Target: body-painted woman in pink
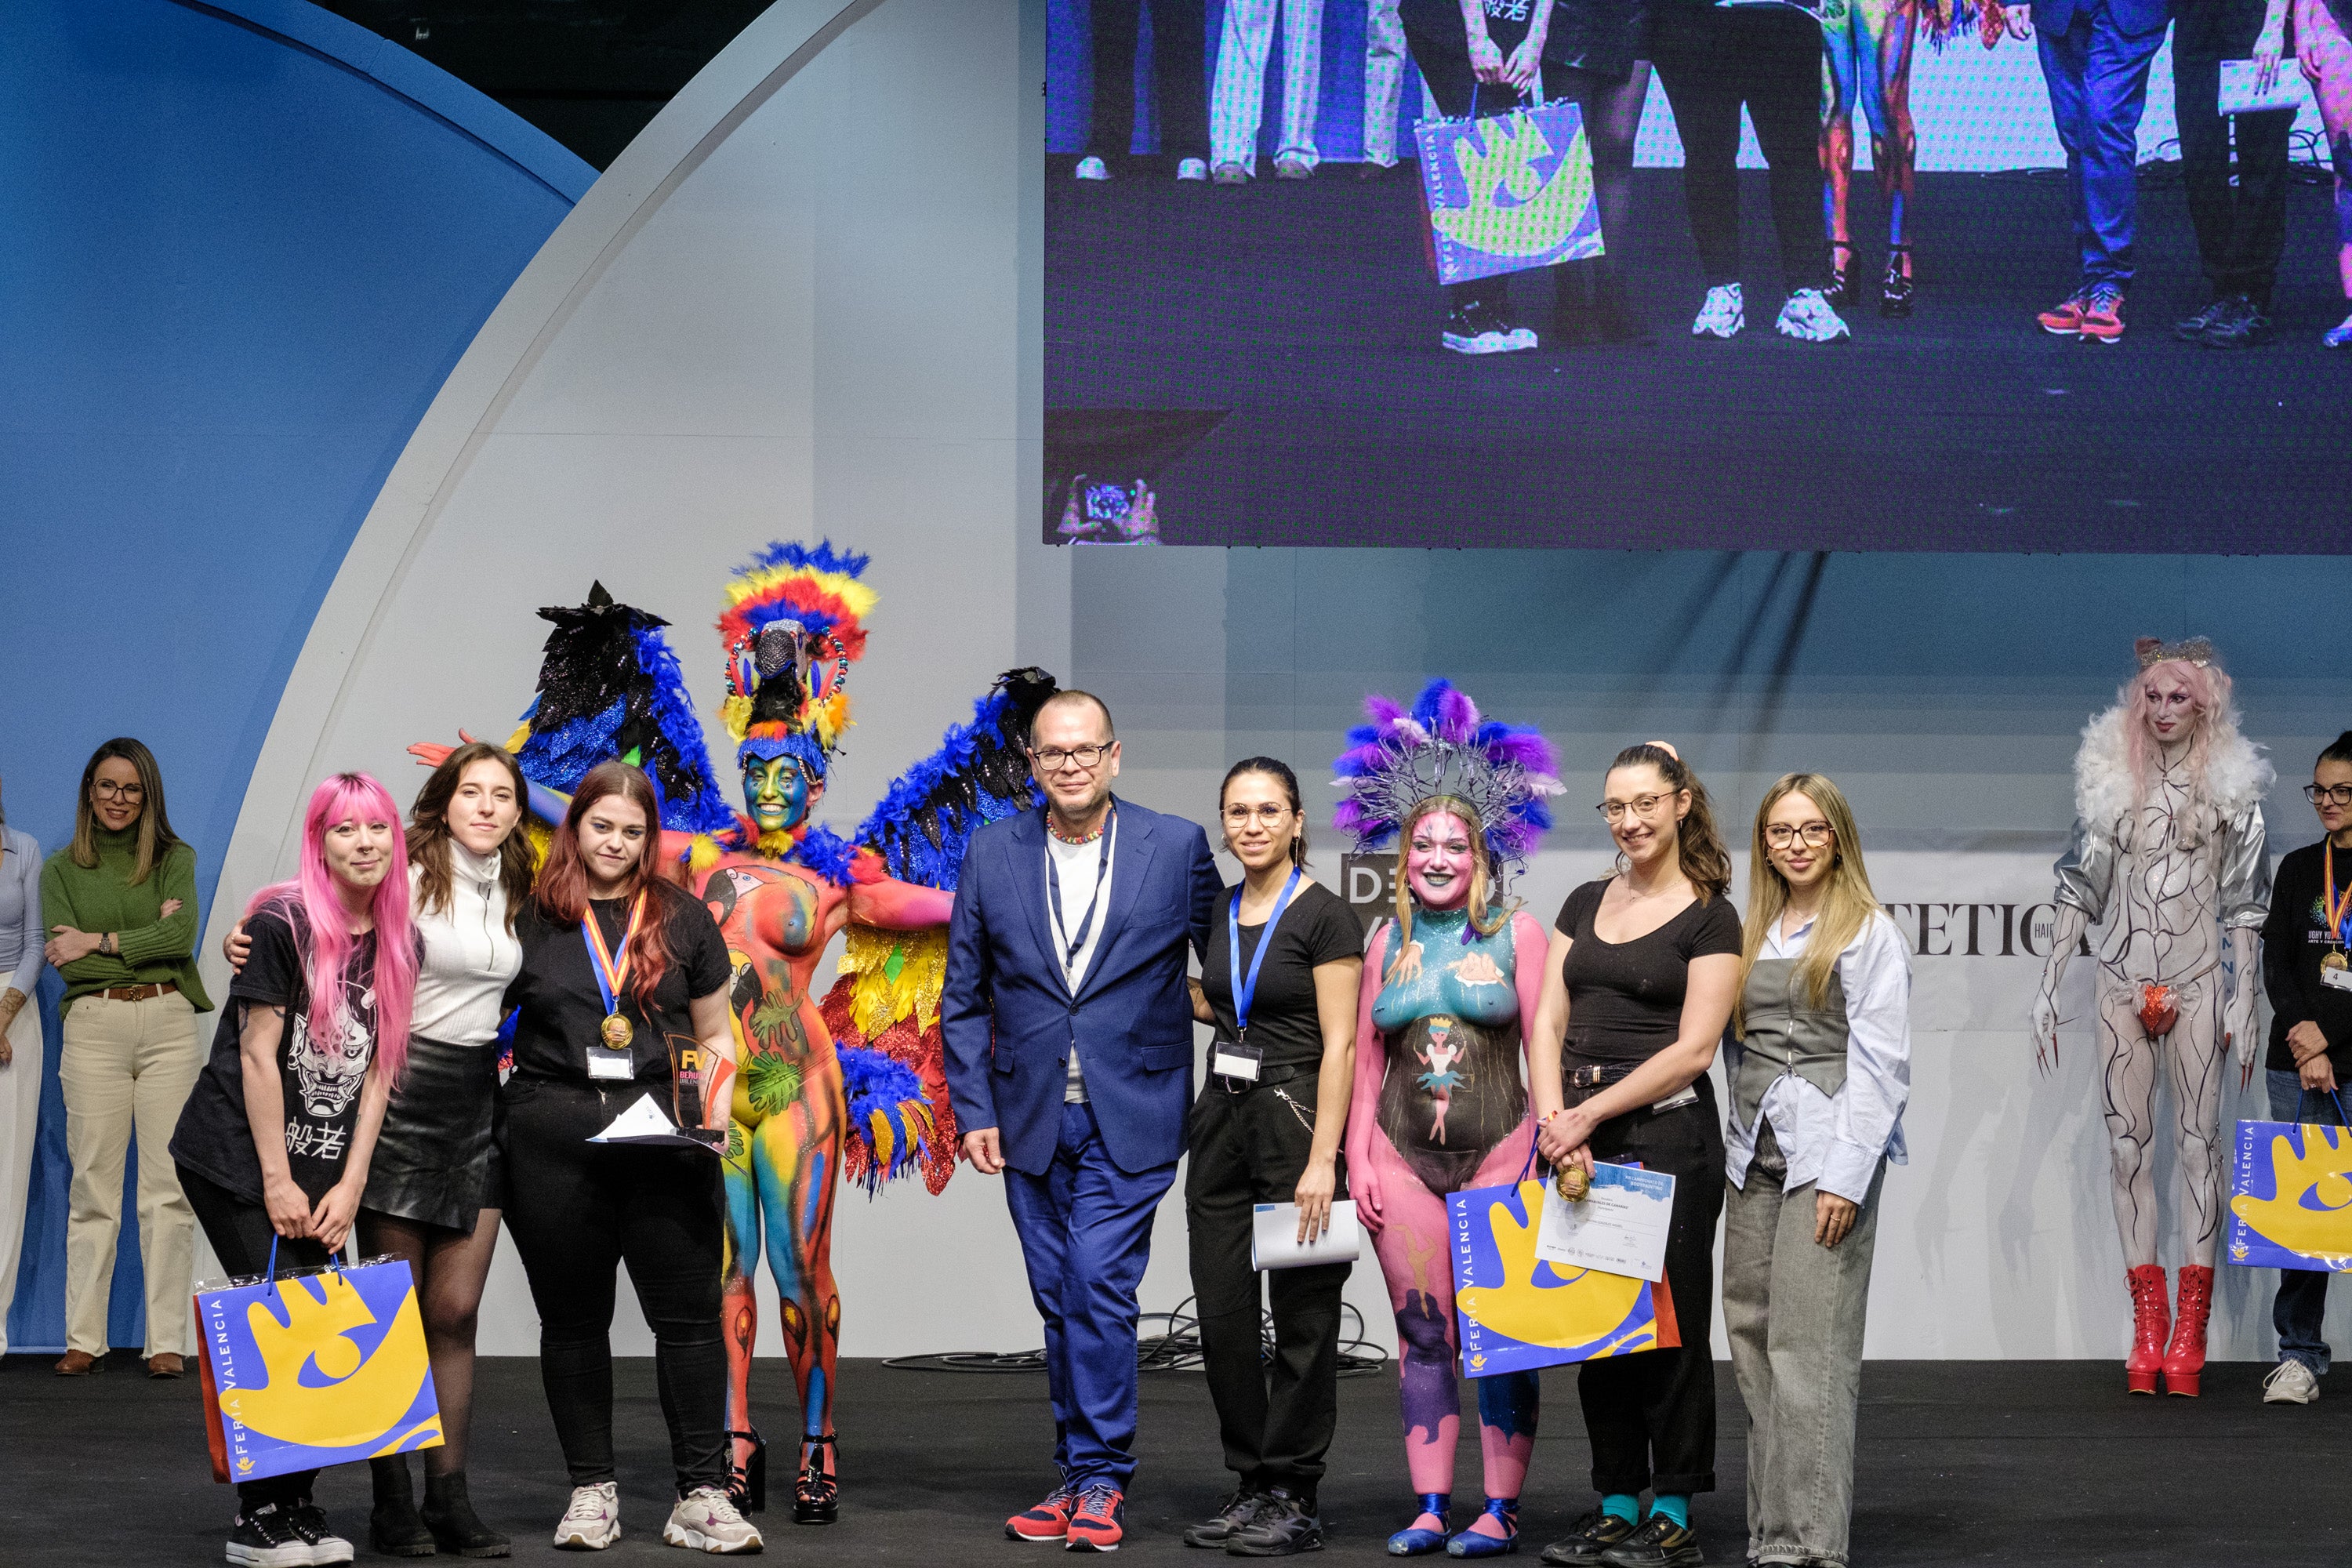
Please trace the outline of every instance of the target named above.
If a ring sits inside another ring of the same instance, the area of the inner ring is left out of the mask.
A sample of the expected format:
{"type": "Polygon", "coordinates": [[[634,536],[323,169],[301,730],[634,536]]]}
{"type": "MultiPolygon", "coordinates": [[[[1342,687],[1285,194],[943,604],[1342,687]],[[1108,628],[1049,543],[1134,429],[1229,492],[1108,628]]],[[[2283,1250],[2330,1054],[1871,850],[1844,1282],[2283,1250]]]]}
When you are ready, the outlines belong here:
{"type": "Polygon", "coordinates": [[[1498,884],[1503,867],[1522,860],[1549,820],[1543,798],[1559,789],[1550,748],[1535,731],[1482,721],[1469,700],[1442,679],[1430,684],[1410,713],[1377,696],[1367,702],[1373,724],[1354,730],[1338,768],[1350,792],[1336,820],[1364,849],[1400,840],[1396,918],[1371,937],[1360,994],[1356,1080],[1348,1129],[1349,1185],[1375,1246],[1397,1318],[1408,1468],[1420,1508],[1407,1528],[1390,1539],[1391,1555],[1489,1556],[1514,1549],[1518,1496],[1529,1460],[1538,1413],[1538,1377],[1529,1372],[1477,1380],[1486,1507],[1464,1530],[1452,1531],[1451,1494],[1461,1418],[1455,1370],[1459,1347],[1445,1195],[1464,1188],[1510,1183],[1528,1162],[1532,1137],[1521,1073],[1526,1038],[1540,993],[1546,937],[1532,918],[1502,906],[1498,884]]]}

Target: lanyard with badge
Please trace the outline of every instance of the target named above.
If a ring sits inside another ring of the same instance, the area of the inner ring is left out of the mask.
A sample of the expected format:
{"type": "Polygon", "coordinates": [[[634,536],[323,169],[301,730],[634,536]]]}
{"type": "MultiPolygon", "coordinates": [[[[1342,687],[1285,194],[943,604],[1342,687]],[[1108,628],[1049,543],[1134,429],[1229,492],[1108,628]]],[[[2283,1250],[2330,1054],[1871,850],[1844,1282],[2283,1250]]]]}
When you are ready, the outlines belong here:
{"type": "Polygon", "coordinates": [[[616,962],[604,939],[593,904],[583,912],[582,928],[592,968],[606,1014],[598,1029],[601,1044],[589,1046],[586,1053],[589,1076],[593,1080],[633,1080],[635,1069],[631,1047],[635,1032],[632,1024],[620,1013],[620,997],[630,969],[629,950],[642,921],[646,896],[642,889],[634,900],[620,947],[620,959],[616,962]]]}
{"type": "Polygon", "coordinates": [[[1230,982],[1236,1028],[1233,1039],[1216,1038],[1212,1044],[1212,1071],[1228,1081],[1228,1088],[1257,1081],[1264,1057],[1263,1049],[1245,1043],[1251,1011],[1262,967],[1273,941],[1276,925],[1294,897],[1301,880],[1301,872],[1294,867],[1264,926],[1245,978],[1241,971],[1239,912],[1244,889],[1236,886],[1228,907],[1230,982]]]}
{"type": "Polygon", "coordinates": [[[2352,992],[2352,963],[2347,963],[2346,945],[2352,941],[2352,886],[2347,886],[2340,897],[2337,892],[2333,866],[2333,836],[2326,840],[2324,852],[2325,883],[2323,908],[2333,949],[2322,957],[2320,977],[2324,986],[2352,992]]]}
{"type": "Polygon", "coordinates": [[[1111,806],[1100,833],[1100,850],[1093,889],[1076,932],[1070,934],[1063,914],[1057,858],[1048,850],[1049,887],[1055,931],[1066,943],[1062,963],[1066,985],[1070,984],[1073,969],[1091,931],[1103,884],[1107,880],[1116,828],[1116,805],[1111,806]]]}

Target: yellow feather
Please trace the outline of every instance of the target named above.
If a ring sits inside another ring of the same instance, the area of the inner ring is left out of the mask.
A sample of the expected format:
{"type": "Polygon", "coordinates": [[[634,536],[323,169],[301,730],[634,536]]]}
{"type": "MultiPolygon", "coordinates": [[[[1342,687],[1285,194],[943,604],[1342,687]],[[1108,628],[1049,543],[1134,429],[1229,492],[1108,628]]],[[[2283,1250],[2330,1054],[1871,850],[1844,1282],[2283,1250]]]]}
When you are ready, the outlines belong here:
{"type": "Polygon", "coordinates": [[[869,1041],[903,1018],[916,1016],[919,1029],[927,1031],[938,1026],[949,939],[943,929],[900,932],[854,923],[847,928],[847,939],[838,973],[852,977],[852,1017],[857,1028],[869,1041]],[[900,955],[896,980],[889,977],[890,962],[895,952],[900,955]]]}

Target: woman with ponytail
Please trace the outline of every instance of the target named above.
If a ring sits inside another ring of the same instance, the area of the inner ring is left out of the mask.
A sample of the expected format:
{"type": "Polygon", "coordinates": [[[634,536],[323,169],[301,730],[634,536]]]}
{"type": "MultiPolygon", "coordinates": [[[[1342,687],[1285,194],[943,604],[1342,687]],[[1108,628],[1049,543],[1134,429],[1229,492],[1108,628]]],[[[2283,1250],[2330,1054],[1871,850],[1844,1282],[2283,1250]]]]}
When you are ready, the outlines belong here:
{"type": "MultiPolygon", "coordinates": [[[[231,987],[211,1052],[169,1144],[181,1185],[225,1271],[237,1278],[279,1271],[322,1267],[343,1247],[355,1222],[388,1100],[404,1062],[421,948],[411,921],[406,855],[396,805],[373,777],[347,772],[326,780],[312,794],[305,816],[298,876],[256,894],[244,920],[251,953],[231,987]]],[[[228,1562],[258,1568],[350,1562],[352,1545],[331,1532],[310,1494],[316,1470],[238,1484],[239,1513],[227,1546],[228,1562]]]]}

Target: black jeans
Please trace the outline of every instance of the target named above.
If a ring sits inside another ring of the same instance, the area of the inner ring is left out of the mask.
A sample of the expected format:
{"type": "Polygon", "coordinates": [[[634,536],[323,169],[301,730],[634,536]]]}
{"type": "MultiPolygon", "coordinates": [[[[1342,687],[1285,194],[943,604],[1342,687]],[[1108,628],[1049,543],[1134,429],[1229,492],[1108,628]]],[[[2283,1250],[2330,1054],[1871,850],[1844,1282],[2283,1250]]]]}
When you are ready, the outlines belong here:
{"type": "Polygon", "coordinates": [[[1666,93],[1685,150],[1684,185],[1689,224],[1708,288],[1740,281],[1738,154],[1741,104],[1746,105],[1769,169],[1770,205],[1787,289],[1822,286],[1826,265],[1819,147],[1822,116],[1823,49],[1819,22],[1802,11],[1785,5],[1751,5],[1723,8],[1697,0],[1659,0],[1651,12],[1653,64],[1666,93]]]}
{"type": "MultiPolygon", "coordinates": [[[[1205,37],[1205,0],[1149,0],[1153,38],[1151,66],[1160,156],[1171,162],[1186,157],[1206,157],[1209,149],[1205,37]]],[[[1087,153],[1117,162],[1129,153],[1141,110],[1134,90],[1136,52],[1145,0],[1091,0],[1093,95],[1087,153]]]]}
{"type": "MultiPolygon", "coordinates": [[[[2220,61],[2249,57],[2266,10],[2263,0],[2181,0],[2175,12],[2173,68],[2183,179],[2205,276],[2216,299],[2244,293],[2267,310],[2284,247],[2293,109],[2223,117],[2218,110],[2220,61]],[[2234,186],[2231,158],[2233,121],[2236,153],[2234,186]]],[[[2291,54],[2281,62],[2282,76],[2297,68],[2291,54]]]]}
{"type": "Polygon", "coordinates": [[[1253,1209],[1256,1203],[1290,1203],[1311,1149],[1317,1081],[1311,1070],[1233,1096],[1213,1077],[1192,1110],[1186,1195],[1191,1268],[1207,1381],[1218,1415],[1225,1465],[1248,1488],[1285,1487],[1312,1496],[1322,1475],[1336,1426],[1338,1344],[1342,1289],[1353,1264],[1340,1263],[1268,1271],[1265,1277],[1276,1343],[1271,1367],[1263,1364],[1259,1274],[1251,1268],[1253,1209]]]}
{"type": "Polygon", "coordinates": [[[1601,1494],[1638,1494],[1648,1487],[1662,1494],[1684,1495],[1715,1489],[1716,1400],[1711,1341],[1715,1234],[1724,1204],[1725,1158],[1720,1119],[1709,1079],[1700,1078],[1696,1103],[1664,1112],[1638,1110],[1601,1124],[1590,1142],[1597,1160],[1633,1162],[1676,1176],[1665,1268],[1681,1347],[1586,1362],[1579,1371],[1579,1393],[1593,1458],[1592,1484],[1601,1494]]]}
{"type": "Polygon", "coordinates": [[[541,1380],[574,1487],[614,1480],[610,1333],[619,1265],[625,1261],[641,1309],[654,1334],[660,1400],[669,1430],[678,1492],[727,1484],[724,1426],[727,1365],[720,1331],[724,1222],[722,1173],[718,1157],[693,1148],[594,1145],[585,1142],[646,1090],[640,1086],[516,1078],[505,1086],[508,1199],[505,1214],[541,1321],[541,1380]]]}
{"type": "MultiPolygon", "coordinates": [[[[226,1273],[232,1277],[261,1276],[271,1271],[272,1239],[276,1239],[276,1272],[280,1275],[298,1269],[322,1268],[331,1260],[325,1248],[314,1240],[276,1237],[265,1206],[227,1190],[182,1164],[176,1173],[201,1228],[226,1273]]],[[[312,1469],[236,1484],[241,1516],[275,1502],[289,1508],[309,1501],[318,1470],[312,1469]]]]}

